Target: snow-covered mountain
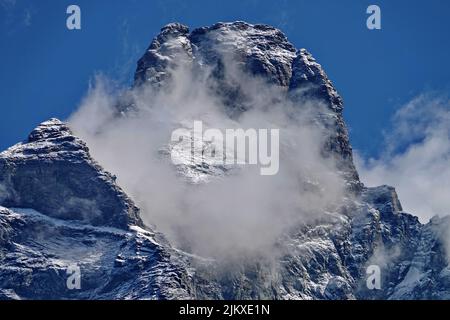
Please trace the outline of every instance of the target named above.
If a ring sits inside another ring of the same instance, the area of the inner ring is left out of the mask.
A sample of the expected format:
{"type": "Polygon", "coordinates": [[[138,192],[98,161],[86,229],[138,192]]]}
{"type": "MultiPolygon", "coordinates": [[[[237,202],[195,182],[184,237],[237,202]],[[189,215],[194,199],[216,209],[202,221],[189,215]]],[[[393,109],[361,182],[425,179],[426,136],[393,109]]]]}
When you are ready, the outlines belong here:
{"type": "MultiPolygon", "coordinates": [[[[0,299],[332,299],[450,299],[450,269],[448,261],[450,218],[436,218],[424,225],[414,216],[403,211],[394,188],[387,186],[368,188],[361,183],[353,163],[351,146],[342,113],[343,101],[321,67],[305,49],[297,50],[280,31],[270,26],[235,22],[218,24],[190,31],[187,27],[177,23],[166,25],[139,61],[135,76],[134,88],[150,86],[158,90],[171,90],[175,69],[184,68],[198,74],[207,71],[211,90],[215,92],[225,107],[230,118],[237,118],[252,108],[247,90],[226,73],[231,69],[238,68],[242,74],[261,79],[277,89],[289,102],[300,107],[305,100],[317,101],[326,108],[319,110],[311,121],[320,128],[325,128],[329,134],[321,147],[323,157],[336,160],[338,174],[345,180],[345,193],[338,207],[325,211],[315,219],[305,220],[290,227],[276,243],[276,254],[269,257],[255,255],[223,265],[223,261],[208,257],[202,257],[180,250],[153,226],[145,224],[135,203],[119,186],[114,175],[107,172],[92,157],[86,143],[74,135],[68,125],[56,119],[44,122],[31,132],[28,139],[0,153],[0,299]],[[381,271],[381,289],[371,290],[366,286],[367,266],[377,265],[381,271]],[[68,289],[68,268],[74,265],[80,268],[82,285],[80,289],[68,289]]],[[[213,166],[192,166],[188,164],[180,172],[190,177],[201,171],[202,177],[219,174],[213,166]]],[[[133,113],[133,101],[126,101],[118,106],[120,114],[133,113]]]]}

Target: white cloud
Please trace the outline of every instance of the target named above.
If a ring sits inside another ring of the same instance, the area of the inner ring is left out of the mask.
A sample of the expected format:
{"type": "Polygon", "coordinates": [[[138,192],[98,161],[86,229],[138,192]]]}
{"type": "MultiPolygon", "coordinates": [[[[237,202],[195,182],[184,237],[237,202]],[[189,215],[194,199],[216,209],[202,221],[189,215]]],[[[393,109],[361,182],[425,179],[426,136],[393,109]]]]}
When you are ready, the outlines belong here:
{"type": "Polygon", "coordinates": [[[31,26],[32,22],[32,18],[33,14],[32,9],[28,8],[24,10],[24,15],[23,22],[26,27],[27,27],[31,26]]]}
{"type": "Polygon", "coordinates": [[[386,135],[384,151],[378,159],[364,159],[356,153],[356,164],[363,181],[366,185],[371,186],[386,184],[396,187],[404,210],[418,216],[424,222],[435,215],[450,215],[450,99],[434,94],[424,94],[415,98],[399,110],[392,119],[392,131],[386,135]]]}
{"type": "Polygon", "coordinates": [[[311,118],[325,106],[308,101],[295,105],[284,99],[282,89],[270,86],[262,81],[240,73],[229,65],[227,70],[248,98],[247,103],[252,107],[239,117],[230,117],[226,107],[211,86],[212,79],[203,74],[180,68],[172,72],[172,82],[168,90],[153,91],[151,87],[129,91],[135,107],[134,111],[117,118],[113,113],[118,101],[101,79],[89,93],[79,110],[71,117],[70,123],[76,134],[86,141],[94,158],[118,177],[118,182],[137,203],[142,210],[142,215],[146,222],[154,224],[177,246],[198,254],[223,258],[240,252],[272,255],[278,252],[271,247],[286,230],[312,216],[317,218],[342,197],[344,183],[338,175],[332,159],[323,158],[321,148],[327,135],[326,131],[311,123],[311,118]],[[218,177],[205,184],[190,184],[178,174],[174,165],[160,153],[170,142],[172,130],[191,124],[195,120],[201,120],[205,126],[222,129],[227,128],[280,128],[280,170],[275,176],[261,176],[257,167],[247,166],[228,175],[218,177]]]}

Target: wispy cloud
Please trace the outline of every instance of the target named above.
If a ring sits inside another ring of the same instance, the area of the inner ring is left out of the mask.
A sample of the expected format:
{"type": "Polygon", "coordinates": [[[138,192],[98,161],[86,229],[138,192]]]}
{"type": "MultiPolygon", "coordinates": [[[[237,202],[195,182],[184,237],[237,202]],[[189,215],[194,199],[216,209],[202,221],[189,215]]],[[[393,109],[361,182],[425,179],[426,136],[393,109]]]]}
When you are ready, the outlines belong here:
{"type": "Polygon", "coordinates": [[[16,0],[0,0],[0,6],[4,9],[9,9],[13,8],[16,4],[16,0]]]}
{"type": "Polygon", "coordinates": [[[422,94],[411,101],[399,110],[392,119],[392,131],[386,135],[384,151],[381,156],[375,159],[364,159],[356,154],[357,167],[364,182],[370,186],[385,184],[389,184],[397,188],[404,209],[418,216],[423,222],[435,215],[450,215],[450,101],[448,97],[437,94],[422,94]]]}
{"type": "Polygon", "coordinates": [[[24,10],[24,14],[23,21],[24,25],[27,27],[31,26],[32,22],[33,10],[31,8],[27,8],[24,10]]]}
{"type": "Polygon", "coordinates": [[[35,8],[31,2],[20,2],[20,3],[16,0],[0,0],[0,20],[3,24],[3,30],[6,34],[11,35],[20,30],[24,28],[29,28],[32,24],[32,20],[36,12],[35,8]]]}
{"type": "Polygon", "coordinates": [[[142,48],[133,40],[131,26],[129,21],[126,17],[125,19],[123,19],[118,28],[118,33],[121,44],[121,51],[119,56],[116,60],[113,70],[115,77],[118,78],[119,82],[127,82],[129,75],[129,71],[134,67],[135,63],[139,57],[143,48],[142,48]]]}

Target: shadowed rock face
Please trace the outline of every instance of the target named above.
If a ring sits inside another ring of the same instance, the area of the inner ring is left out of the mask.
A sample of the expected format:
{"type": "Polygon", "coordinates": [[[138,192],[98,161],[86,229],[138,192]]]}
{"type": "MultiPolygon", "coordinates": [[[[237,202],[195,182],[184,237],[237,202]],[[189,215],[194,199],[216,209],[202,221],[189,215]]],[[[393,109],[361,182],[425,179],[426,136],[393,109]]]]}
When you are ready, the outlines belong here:
{"type": "Polygon", "coordinates": [[[172,250],[161,235],[136,227],[127,230],[96,226],[52,218],[30,209],[8,209],[0,206],[0,300],[9,299],[187,299],[195,297],[191,278],[183,256],[172,250]],[[76,267],[79,271],[80,281],[80,288],[69,287],[67,284],[76,267]]]}
{"type": "Polygon", "coordinates": [[[31,208],[54,218],[84,222],[96,226],[109,226],[121,228],[127,228],[128,224],[143,225],[138,213],[138,209],[123,191],[116,185],[114,176],[106,172],[90,157],[88,148],[83,141],[73,135],[68,126],[55,118],[41,124],[31,132],[27,141],[18,144],[0,154],[0,205],[10,207],[31,208]]]}

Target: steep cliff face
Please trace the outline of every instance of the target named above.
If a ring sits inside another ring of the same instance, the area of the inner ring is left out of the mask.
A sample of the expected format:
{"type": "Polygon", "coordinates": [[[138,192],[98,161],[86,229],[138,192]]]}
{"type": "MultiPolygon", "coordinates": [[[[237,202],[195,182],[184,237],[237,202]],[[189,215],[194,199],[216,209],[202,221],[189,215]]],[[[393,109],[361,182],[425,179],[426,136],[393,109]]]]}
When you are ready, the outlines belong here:
{"type": "MultiPolygon", "coordinates": [[[[312,100],[323,106],[314,122],[327,129],[330,134],[323,148],[324,156],[338,159],[338,169],[348,183],[347,191],[338,207],[331,208],[315,219],[294,225],[278,240],[270,257],[262,255],[249,256],[242,260],[225,262],[214,259],[197,257],[177,250],[160,234],[141,222],[138,208],[116,183],[114,176],[106,172],[90,155],[86,144],[72,133],[66,124],[55,119],[42,123],[30,135],[27,140],[0,153],[0,299],[66,298],[81,299],[174,299],[193,298],[210,299],[450,299],[450,270],[448,260],[450,222],[448,218],[436,218],[424,225],[414,216],[404,212],[394,188],[387,186],[368,188],[361,185],[352,158],[352,151],[342,114],[343,102],[322,68],[305,49],[297,50],[279,30],[269,26],[235,22],[218,24],[190,31],[186,26],[176,23],[165,26],[139,61],[135,76],[135,88],[151,86],[158,90],[170,90],[175,69],[184,68],[209,78],[210,89],[221,98],[231,118],[239,116],[252,108],[246,92],[233,77],[249,75],[276,87],[281,96],[300,108],[305,100],[312,100]],[[67,269],[72,265],[80,266],[81,290],[70,290],[66,284],[68,278],[67,269]],[[373,265],[380,267],[381,289],[370,290],[367,285],[367,267],[373,265]]],[[[202,175],[215,175],[215,171],[202,168],[202,175]]]]}
{"type": "Polygon", "coordinates": [[[128,224],[142,225],[137,208],[128,197],[114,182],[115,177],[106,172],[90,157],[88,148],[85,143],[73,135],[68,126],[55,118],[43,123],[33,130],[26,141],[18,144],[0,154],[0,204],[9,207],[31,208],[55,218],[78,221],[98,225],[126,228],[128,224]]]}
{"type": "Polygon", "coordinates": [[[319,125],[327,128],[330,134],[323,148],[324,155],[336,157],[339,168],[349,184],[351,190],[360,190],[361,186],[358,174],[353,164],[352,150],[343,116],[343,102],[322,68],[305,49],[297,50],[280,30],[267,25],[254,25],[243,22],[218,23],[208,27],[197,28],[190,33],[188,27],[177,23],[170,24],[161,29],[161,33],[155,38],[139,62],[135,75],[135,87],[147,84],[160,88],[170,87],[174,70],[178,68],[186,68],[198,74],[207,72],[211,89],[220,96],[227,107],[231,116],[236,117],[252,107],[252,102],[237,77],[249,75],[279,88],[280,97],[285,96],[300,108],[306,99],[325,106],[324,110],[319,112],[315,120],[319,125]]]}

